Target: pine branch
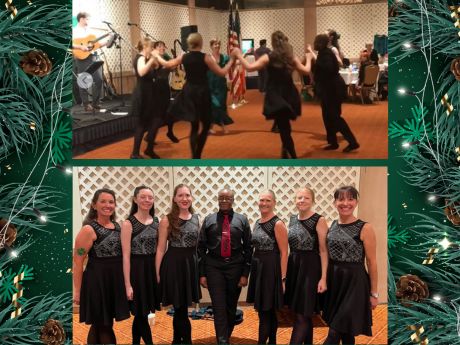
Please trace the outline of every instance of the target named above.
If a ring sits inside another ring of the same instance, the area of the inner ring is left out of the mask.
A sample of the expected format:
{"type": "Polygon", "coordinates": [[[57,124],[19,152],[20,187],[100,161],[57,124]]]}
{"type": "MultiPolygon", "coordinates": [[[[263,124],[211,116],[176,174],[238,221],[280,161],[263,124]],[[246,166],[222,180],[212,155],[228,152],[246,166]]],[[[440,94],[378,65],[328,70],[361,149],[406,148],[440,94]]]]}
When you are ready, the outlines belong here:
{"type": "Polygon", "coordinates": [[[390,124],[388,133],[390,138],[403,137],[406,141],[411,142],[419,141],[431,138],[432,134],[431,123],[424,121],[428,111],[425,107],[414,106],[411,110],[412,118],[406,118],[401,126],[396,120],[390,124]]]}
{"type": "Polygon", "coordinates": [[[62,324],[66,332],[68,339],[71,335],[72,327],[72,314],[71,310],[72,304],[72,293],[65,293],[54,297],[50,294],[43,296],[37,296],[26,300],[22,306],[22,313],[19,317],[12,319],[9,318],[9,313],[11,310],[6,308],[0,312],[0,337],[1,343],[13,345],[32,344],[40,344],[39,336],[41,328],[48,319],[52,319],[59,320],[62,324]]]}
{"type": "Polygon", "coordinates": [[[9,184],[0,186],[0,218],[9,219],[16,226],[24,226],[30,229],[43,230],[44,224],[38,222],[37,217],[33,209],[33,206],[42,212],[45,212],[48,218],[48,222],[53,222],[51,217],[64,211],[55,206],[63,195],[65,194],[57,191],[53,188],[48,186],[42,186],[37,190],[36,186],[23,186],[17,183],[11,183],[9,184]]]}
{"type": "MultiPolygon", "coordinates": [[[[21,265],[21,267],[17,273],[12,272],[11,268],[5,272],[2,272],[2,278],[0,278],[0,301],[4,302],[10,302],[14,293],[18,292],[18,291],[14,284],[14,280],[15,276],[19,275],[24,272],[24,277],[22,281],[32,280],[34,277],[33,268],[30,268],[26,265],[21,265]]],[[[21,304],[27,299],[23,297],[21,300],[21,304]]]]}
{"type": "Polygon", "coordinates": [[[390,215],[388,215],[388,221],[387,219],[388,229],[388,256],[391,257],[393,253],[392,249],[396,248],[399,244],[401,245],[407,243],[410,237],[408,232],[405,230],[398,231],[397,227],[392,224],[393,222],[393,217],[390,215]]]}

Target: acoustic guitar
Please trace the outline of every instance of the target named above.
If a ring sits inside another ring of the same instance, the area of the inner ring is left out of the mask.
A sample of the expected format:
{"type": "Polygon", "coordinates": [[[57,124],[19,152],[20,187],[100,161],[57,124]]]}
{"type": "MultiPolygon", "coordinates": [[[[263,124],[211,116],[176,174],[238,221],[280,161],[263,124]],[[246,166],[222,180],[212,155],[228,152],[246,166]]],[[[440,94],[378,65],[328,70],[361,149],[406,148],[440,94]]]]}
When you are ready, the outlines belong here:
{"type": "MultiPolygon", "coordinates": [[[[170,85],[171,89],[175,91],[179,91],[182,90],[185,83],[186,75],[185,71],[183,69],[182,65],[178,65],[172,73],[170,80],[170,85]]],[[[173,53],[173,58],[176,58],[176,52],[177,52],[176,48],[176,44],[177,38],[174,42],[174,49],[171,49],[172,55],[173,53]]]]}
{"type": "Polygon", "coordinates": [[[89,35],[83,38],[81,38],[73,39],[73,45],[87,46],[89,50],[88,51],[84,51],[79,49],[72,49],[73,56],[77,59],[82,60],[86,59],[88,56],[101,47],[101,45],[99,41],[110,35],[110,32],[99,37],[97,37],[94,35],[89,35]]]}

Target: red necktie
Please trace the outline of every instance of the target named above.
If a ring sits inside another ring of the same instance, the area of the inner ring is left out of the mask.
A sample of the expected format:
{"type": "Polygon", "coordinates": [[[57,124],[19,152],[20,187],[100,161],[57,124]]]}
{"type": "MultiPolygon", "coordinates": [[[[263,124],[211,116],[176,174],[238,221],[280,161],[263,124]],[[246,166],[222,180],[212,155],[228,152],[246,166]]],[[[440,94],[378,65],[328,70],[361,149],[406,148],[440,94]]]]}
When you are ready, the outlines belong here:
{"type": "Polygon", "coordinates": [[[230,228],[229,216],[224,214],[224,220],[222,225],[222,229],[221,250],[221,256],[225,258],[230,257],[231,255],[231,247],[230,228]]]}

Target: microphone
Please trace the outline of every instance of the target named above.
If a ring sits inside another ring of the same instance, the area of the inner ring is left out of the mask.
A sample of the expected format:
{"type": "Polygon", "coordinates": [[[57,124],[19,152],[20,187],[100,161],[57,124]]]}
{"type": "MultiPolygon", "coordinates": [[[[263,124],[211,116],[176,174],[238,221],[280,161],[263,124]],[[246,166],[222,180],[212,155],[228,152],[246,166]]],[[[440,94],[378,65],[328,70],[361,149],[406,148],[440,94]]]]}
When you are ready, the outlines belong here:
{"type": "Polygon", "coordinates": [[[127,25],[130,26],[137,26],[137,24],[135,23],[128,22],[127,25]]]}
{"type": "Polygon", "coordinates": [[[113,24],[107,21],[103,21],[101,22],[108,25],[112,25],[113,24]]]}

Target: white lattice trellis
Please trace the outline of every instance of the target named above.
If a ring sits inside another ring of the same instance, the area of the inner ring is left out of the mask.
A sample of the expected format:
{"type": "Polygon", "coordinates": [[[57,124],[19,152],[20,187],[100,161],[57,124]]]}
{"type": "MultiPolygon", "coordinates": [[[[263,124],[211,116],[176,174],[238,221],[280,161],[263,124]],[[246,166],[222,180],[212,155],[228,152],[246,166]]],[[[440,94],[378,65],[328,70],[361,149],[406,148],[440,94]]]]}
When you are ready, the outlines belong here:
{"type": "Polygon", "coordinates": [[[156,214],[160,217],[164,216],[169,210],[170,206],[170,196],[173,187],[171,177],[171,168],[161,167],[80,167],[78,170],[80,197],[82,216],[84,218],[89,209],[94,192],[98,189],[106,187],[115,191],[117,199],[117,221],[125,220],[130,210],[132,197],[134,189],[140,185],[146,185],[153,189],[155,197],[155,206],[156,214]]]}
{"type": "Polygon", "coordinates": [[[259,218],[258,199],[260,192],[266,189],[271,189],[275,192],[277,199],[276,213],[286,222],[295,211],[294,197],[296,189],[308,185],[316,192],[316,211],[324,215],[329,222],[337,217],[335,209],[332,205],[332,193],[340,185],[359,185],[359,167],[223,167],[215,166],[212,167],[77,167],[82,218],[87,214],[93,194],[96,190],[103,187],[111,188],[116,192],[118,204],[117,208],[118,220],[125,219],[130,209],[132,193],[135,187],[144,184],[151,187],[155,194],[155,207],[157,215],[162,218],[169,211],[174,186],[181,183],[191,186],[194,201],[192,206],[202,219],[217,209],[217,192],[223,188],[229,188],[235,191],[235,211],[246,214],[252,225],[259,218]]]}
{"type": "Polygon", "coordinates": [[[387,2],[382,3],[345,5],[317,7],[317,32],[324,32],[328,29],[335,29],[341,36],[339,43],[343,52],[346,57],[358,57],[360,51],[364,49],[366,43],[373,43],[374,38],[374,34],[383,34],[388,35],[388,15],[387,2]]]}
{"type": "Polygon", "coordinates": [[[142,1],[139,2],[140,20],[140,26],[154,37],[165,42],[168,48],[173,48],[173,43],[175,39],[180,39],[180,28],[189,25],[189,18],[188,9],[184,6],[178,6],[142,1]]]}
{"type": "Polygon", "coordinates": [[[277,200],[277,214],[286,221],[288,220],[290,215],[296,212],[294,200],[296,190],[302,187],[309,186],[315,193],[315,211],[325,216],[329,223],[338,217],[337,211],[333,205],[333,193],[336,188],[346,185],[352,185],[358,188],[359,184],[360,169],[356,167],[275,167],[270,169],[269,174],[270,178],[268,184],[275,193],[277,200]]]}

